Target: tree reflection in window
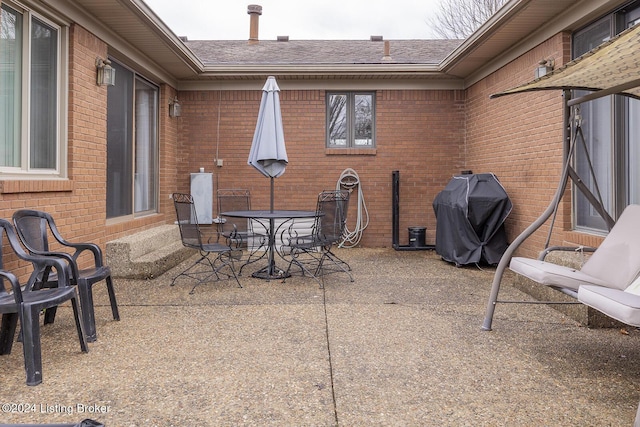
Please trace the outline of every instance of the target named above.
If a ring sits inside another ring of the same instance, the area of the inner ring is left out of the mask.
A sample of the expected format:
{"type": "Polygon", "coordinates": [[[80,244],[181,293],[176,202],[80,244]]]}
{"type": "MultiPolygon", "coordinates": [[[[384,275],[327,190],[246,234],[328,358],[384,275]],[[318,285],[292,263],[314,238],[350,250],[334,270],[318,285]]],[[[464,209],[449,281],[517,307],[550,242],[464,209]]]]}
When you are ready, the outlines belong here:
{"type": "Polygon", "coordinates": [[[354,128],[355,132],[354,142],[356,146],[368,146],[372,145],[372,97],[370,94],[364,95],[355,94],[355,124],[354,128]]]}
{"type": "Polygon", "coordinates": [[[327,146],[331,148],[366,147],[374,147],[374,93],[347,93],[333,93],[328,95],[327,100],[327,146]]]}
{"type": "Polygon", "coordinates": [[[343,94],[339,95],[335,94],[329,96],[329,146],[347,146],[347,96],[343,94]]]}

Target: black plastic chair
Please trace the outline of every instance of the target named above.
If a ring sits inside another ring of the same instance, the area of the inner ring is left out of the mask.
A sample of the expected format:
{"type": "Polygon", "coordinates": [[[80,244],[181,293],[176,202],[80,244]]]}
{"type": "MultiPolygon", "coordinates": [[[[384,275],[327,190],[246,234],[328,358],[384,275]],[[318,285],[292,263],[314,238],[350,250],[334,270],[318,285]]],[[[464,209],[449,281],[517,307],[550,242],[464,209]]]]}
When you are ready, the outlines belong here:
{"type": "MultiPolygon", "coordinates": [[[[65,240],[58,230],[52,216],[46,212],[26,209],[16,211],[13,215],[13,222],[21,241],[30,253],[37,255],[62,258],[68,263],[68,274],[72,285],[77,285],[82,309],[83,324],[88,341],[93,343],[97,338],[92,288],[94,284],[104,280],[106,284],[114,320],[120,320],[110,268],[103,263],[103,255],[99,246],[92,243],[72,243],[65,240]],[[77,263],[78,257],[87,250],[92,254],[94,261],[94,266],[86,269],[80,269],[77,263]],[[52,251],[50,247],[48,230],[62,248],[69,248],[73,254],[62,251],[52,251]]],[[[44,288],[57,281],[57,276],[50,274],[46,274],[41,278],[44,288]]],[[[55,316],[55,310],[51,310],[48,321],[52,322],[55,316]]]]}
{"type": "MultiPolygon", "coordinates": [[[[212,232],[206,240],[197,219],[196,209],[191,194],[174,193],[172,195],[183,246],[199,250],[200,258],[173,279],[170,286],[174,286],[177,279],[182,276],[197,280],[189,294],[194,293],[197,286],[206,282],[213,276],[220,281],[220,274],[225,274],[228,278],[233,277],[241,288],[242,287],[239,281],[234,268],[234,258],[239,259],[242,252],[231,247],[227,238],[227,244],[219,243],[220,238],[225,238],[218,230],[212,232]],[[231,274],[221,273],[221,269],[228,266],[231,274]],[[207,268],[203,270],[197,267],[207,264],[207,268]],[[213,260],[209,257],[213,254],[217,255],[213,260]]],[[[239,234],[235,239],[240,239],[239,234]]]]}
{"type": "Polygon", "coordinates": [[[27,385],[39,385],[42,381],[42,361],[39,317],[41,310],[49,310],[67,301],[71,301],[80,344],[82,352],[89,352],[80,317],[76,288],[70,284],[65,262],[57,258],[30,255],[22,248],[10,222],[0,219],[0,312],[2,316],[2,323],[0,329],[0,354],[9,354],[12,349],[17,323],[20,320],[27,385]],[[10,246],[17,257],[32,263],[33,271],[25,286],[21,286],[15,275],[4,269],[2,246],[2,234],[5,234],[10,246]],[[52,269],[56,270],[58,280],[55,287],[45,288],[38,288],[39,276],[52,269]],[[11,292],[6,288],[5,281],[11,285],[11,292]]]}
{"type": "Polygon", "coordinates": [[[350,282],[354,281],[349,264],[340,258],[331,251],[332,246],[340,242],[343,238],[346,226],[347,214],[350,192],[346,190],[337,190],[333,191],[323,191],[318,196],[315,221],[310,235],[299,235],[291,231],[285,249],[288,253],[290,260],[285,277],[289,276],[292,266],[295,265],[301,269],[303,275],[308,274],[316,279],[322,288],[324,284],[324,276],[331,273],[344,272],[349,276],[350,282]]]}
{"type": "Polygon", "coordinates": [[[247,248],[248,252],[247,258],[240,268],[238,274],[242,276],[242,271],[244,267],[257,261],[265,257],[268,253],[264,249],[268,242],[268,237],[266,234],[256,233],[253,227],[253,220],[226,217],[221,213],[232,211],[247,211],[251,209],[251,199],[250,190],[246,189],[219,189],[217,193],[219,224],[223,236],[230,240],[232,246],[236,248],[247,248]]]}

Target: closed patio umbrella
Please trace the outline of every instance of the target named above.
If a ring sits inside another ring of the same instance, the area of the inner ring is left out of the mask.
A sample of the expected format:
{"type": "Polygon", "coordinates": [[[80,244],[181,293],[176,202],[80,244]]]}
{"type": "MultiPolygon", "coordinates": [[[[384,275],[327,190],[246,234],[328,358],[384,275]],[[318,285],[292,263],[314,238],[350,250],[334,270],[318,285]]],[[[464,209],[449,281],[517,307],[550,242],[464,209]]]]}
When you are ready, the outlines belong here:
{"type": "MultiPolygon", "coordinates": [[[[265,176],[270,178],[270,212],[274,214],[274,178],[281,176],[285,171],[288,161],[285,143],[280,106],[279,89],[275,77],[269,76],[264,86],[254,135],[249,155],[248,162],[265,176]]],[[[275,237],[275,220],[271,217],[269,223],[268,266],[259,272],[254,273],[254,277],[267,278],[281,277],[282,272],[275,267],[274,253],[275,237]]]]}
{"type": "Polygon", "coordinates": [[[274,206],[274,178],[281,176],[285,171],[288,161],[285,143],[280,106],[279,89],[275,77],[269,76],[263,88],[263,92],[254,135],[247,163],[251,165],[271,180],[270,208],[273,213],[274,206]]]}

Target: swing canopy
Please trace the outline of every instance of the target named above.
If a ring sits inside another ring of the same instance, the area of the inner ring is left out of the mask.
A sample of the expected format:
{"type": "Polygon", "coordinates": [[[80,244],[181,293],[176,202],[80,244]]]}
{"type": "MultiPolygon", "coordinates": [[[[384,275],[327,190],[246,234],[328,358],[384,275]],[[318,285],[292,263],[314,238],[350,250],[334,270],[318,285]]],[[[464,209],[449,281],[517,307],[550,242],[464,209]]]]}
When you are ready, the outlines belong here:
{"type": "Polygon", "coordinates": [[[583,90],[594,92],[586,100],[611,94],[620,94],[640,99],[640,56],[638,48],[640,44],[640,24],[636,24],[598,47],[546,75],[524,84],[493,95],[492,98],[513,94],[533,91],[566,89],[583,90]]]}

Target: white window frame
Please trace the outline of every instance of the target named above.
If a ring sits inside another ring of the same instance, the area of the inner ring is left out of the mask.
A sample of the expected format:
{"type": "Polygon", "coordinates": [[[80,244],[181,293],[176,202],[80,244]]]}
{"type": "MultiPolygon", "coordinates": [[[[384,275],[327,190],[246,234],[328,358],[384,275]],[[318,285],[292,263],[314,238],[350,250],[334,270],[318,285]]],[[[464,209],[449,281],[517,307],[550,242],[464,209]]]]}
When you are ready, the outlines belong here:
{"type": "Polygon", "coordinates": [[[41,14],[23,5],[7,0],[2,0],[2,6],[6,6],[23,15],[22,76],[21,133],[20,143],[21,149],[20,166],[14,167],[0,166],[0,179],[54,179],[67,177],[67,130],[68,116],[67,112],[68,100],[68,26],[58,22],[63,22],[41,14]],[[31,29],[35,18],[57,30],[56,73],[57,78],[56,89],[56,107],[55,118],[56,152],[55,167],[50,169],[30,168],[31,150],[30,138],[31,76],[30,62],[31,56],[31,29]]]}

